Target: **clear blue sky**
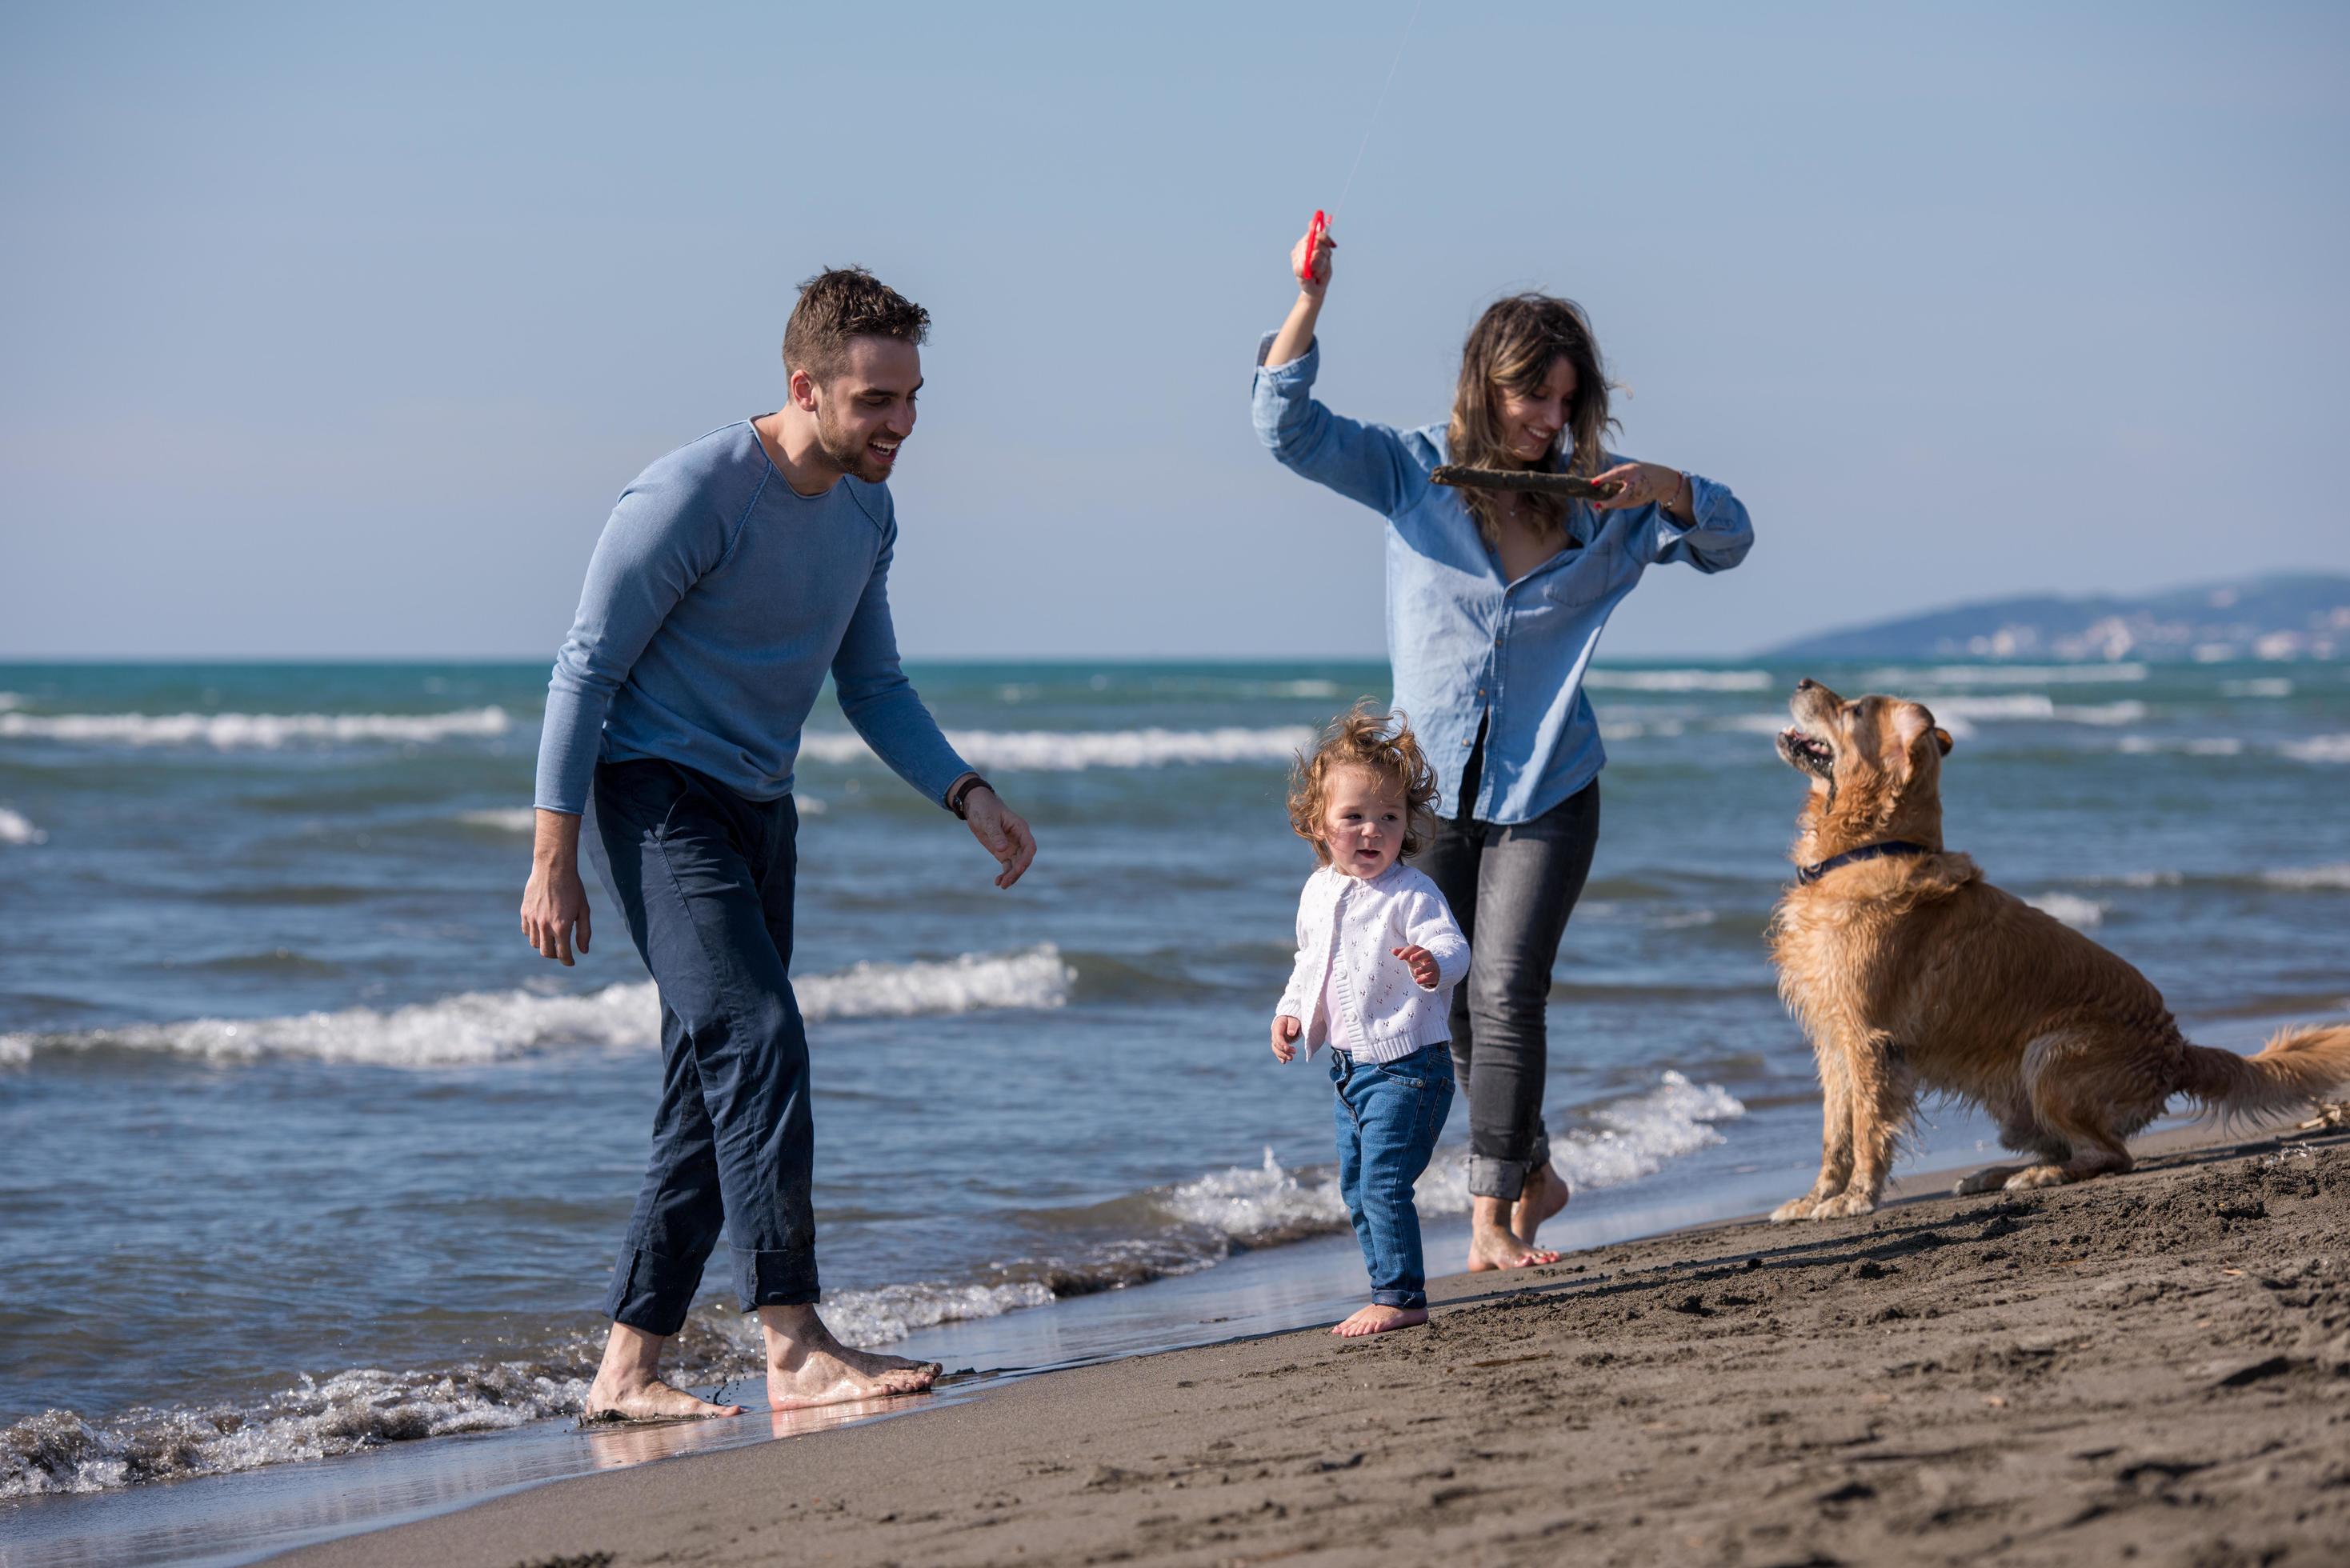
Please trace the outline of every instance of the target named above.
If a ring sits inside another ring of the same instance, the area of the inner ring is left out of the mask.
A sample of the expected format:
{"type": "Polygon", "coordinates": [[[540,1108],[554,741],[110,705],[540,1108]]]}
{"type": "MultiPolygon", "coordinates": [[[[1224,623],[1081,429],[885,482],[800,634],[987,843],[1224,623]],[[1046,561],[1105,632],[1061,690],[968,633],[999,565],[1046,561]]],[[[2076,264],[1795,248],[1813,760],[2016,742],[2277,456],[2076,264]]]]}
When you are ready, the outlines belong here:
{"type": "MultiPolygon", "coordinates": [[[[924,413],[894,483],[904,533],[894,590],[904,646],[922,655],[1378,654],[1382,646],[1377,519],[1281,472],[1255,444],[1244,410],[1253,343],[1286,307],[1285,250],[1314,207],[1336,202],[1410,1],[1275,5],[9,5],[0,21],[0,655],[548,655],[567,626],[588,552],[619,488],[660,452],[781,400],[777,346],[795,281],[826,263],[865,262],[935,314],[924,413]]],[[[2293,566],[2350,568],[2339,475],[2350,347],[2350,10],[2337,6],[1437,4],[1426,6],[1337,227],[1345,269],[1324,326],[1326,396],[1344,411],[1400,423],[1443,418],[1462,333],[1495,293],[1537,286],[1585,302],[1626,398],[1623,450],[1722,478],[1750,503],[1762,542],[1734,575],[1654,574],[1617,618],[1611,654],[1736,653],[1809,628],[2001,591],[2129,589],[2293,566]]]]}

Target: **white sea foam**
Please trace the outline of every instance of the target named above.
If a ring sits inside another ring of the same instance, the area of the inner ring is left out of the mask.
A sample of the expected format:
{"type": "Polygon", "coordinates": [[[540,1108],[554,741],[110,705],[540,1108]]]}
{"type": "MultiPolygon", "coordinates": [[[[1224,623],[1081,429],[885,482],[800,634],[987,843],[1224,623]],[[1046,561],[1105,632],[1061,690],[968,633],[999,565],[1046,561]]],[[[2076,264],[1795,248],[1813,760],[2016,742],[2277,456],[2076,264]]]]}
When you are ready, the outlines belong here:
{"type": "MultiPolygon", "coordinates": [[[[1657,1089],[1599,1107],[1588,1114],[1589,1125],[1552,1139],[1553,1162],[1575,1188],[1587,1189],[1623,1185],[1655,1173],[1670,1161],[1722,1141],[1713,1124],[1743,1116],[1745,1106],[1718,1085],[1697,1085],[1678,1071],[1666,1071],[1657,1089]]],[[[1310,1231],[1340,1228],[1348,1222],[1333,1169],[1290,1171],[1268,1147],[1259,1167],[1228,1168],[1172,1188],[1159,1199],[1163,1207],[1183,1222],[1207,1227],[1242,1243],[1310,1231]]],[[[1416,1203],[1423,1213],[1466,1213],[1471,1207],[1465,1151],[1436,1159],[1416,1184],[1416,1203]]]]}
{"type": "Polygon", "coordinates": [[[1770,671],[1756,670],[1632,670],[1593,668],[1586,670],[1583,685],[1593,690],[1653,691],[1748,691],[1770,689],[1775,679],[1770,671]]]}
{"type": "MultiPolygon", "coordinates": [[[[947,739],[973,766],[998,771],[1071,772],[1097,768],[1133,769],[1201,763],[1287,763],[1295,753],[1313,744],[1314,731],[1305,726],[1180,731],[1157,728],[1124,731],[1018,732],[949,731],[947,739]]],[[[805,760],[837,765],[862,763],[872,755],[861,739],[849,732],[811,732],[803,736],[800,755],[805,760]]]]}
{"type": "Polygon", "coordinates": [[[2282,755],[2302,762],[2324,764],[2350,763],[2350,734],[2332,734],[2283,742],[2277,748],[2282,755]]]}
{"type": "Polygon", "coordinates": [[[2173,738],[2130,735],[2119,739],[2117,749],[2124,753],[2145,754],[2169,753],[2191,755],[2230,756],[2241,754],[2244,749],[2244,742],[2230,737],[2173,738]]]}
{"type": "Polygon", "coordinates": [[[0,806],[0,846],[26,846],[43,844],[48,836],[20,813],[5,806],[0,806]]]}
{"type": "Polygon", "coordinates": [[[533,1420],[577,1410],[588,1390],[587,1378],[545,1366],[515,1362],[436,1373],[404,1373],[355,1368],[319,1381],[310,1377],[250,1408],[223,1407],[190,1412],[138,1407],[99,1426],[69,1411],[51,1410],[0,1429],[0,1500],[109,1490],[140,1481],[239,1471],[279,1462],[317,1459],[387,1441],[513,1428],[533,1420]]]}
{"type": "Polygon", "coordinates": [[[527,834],[535,832],[536,814],[536,807],[516,807],[478,810],[462,813],[458,820],[471,826],[503,831],[527,834]]]}
{"type": "Polygon", "coordinates": [[[2350,889],[2350,864],[2334,864],[2311,867],[2275,868],[2261,873],[2261,881],[2271,886],[2294,889],[2350,889]]]}
{"type": "Polygon", "coordinates": [[[330,743],[379,742],[428,743],[456,738],[495,737],[508,732],[514,722],[502,707],[492,706],[432,714],[367,714],[137,713],[33,715],[17,711],[0,711],[0,738],[52,740],[80,743],[168,746],[207,744],[217,749],[273,749],[302,742],[330,743]]]}
{"type": "Polygon", "coordinates": [[[1929,705],[1939,721],[1953,718],[1983,722],[2053,721],[2101,725],[2131,723],[2143,720],[2148,710],[2142,701],[2124,701],[2105,704],[2059,705],[2047,693],[2018,693],[1994,696],[1951,696],[1934,699],[1929,705]]]}
{"type": "Polygon", "coordinates": [[[2102,925],[2107,905],[2073,894],[2052,890],[2026,898],[2026,902],[2070,927],[2083,930],[2094,929],[2102,925]]]}
{"type": "Polygon", "coordinates": [[[2008,686],[2074,683],[2106,684],[2142,681],[2149,676],[2148,666],[2135,662],[2054,665],[1954,665],[1911,669],[1894,667],[1869,671],[1863,679],[1868,687],[1897,691],[1919,684],[2008,686]]]}
{"type": "Polygon", "coordinates": [[[824,1308],[825,1324],[838,1338],[858,1348],[873,1349],[894,1343],[920,1330],[949,1323],[995,1317],[1014,1311],[1051,1304],[1055,1298],[1049,1287],[1036,1281],[1001,1284],[952,1284],[941,1282],[888,1286],[868,1290],[826,1290],[824,1308]]]}
{"type": "MultiPolygon", "coordinates": [[[[284,1056],[411,1069],[496,1062],[556,1047],[649,1046],[659,1038],[659,1001],[654,984],[645,981],[574,995],[546,996],[521,991],[463,993],[389,1011],[367,1009],[244,1020],[206,1019],[45,1035],[0,1034],[0,1064],[22,1065],[37,1051],[138,1050],[226,1062],[284,1056]]],[[[1064,1004],[1075,976],[1055,948],[1048,945],[1015,953],[902,964],[860,963],[838,973],[795,978],[794,987],[804,1016],[811,1020],[954,1013],[992,1009],[1048,1009],[1064,1004]]]]}
{"type": "Polygon", "coordinates": [[[2272,699],[2290,696],[2293,690],[2293,680],[2285,678],[2262,678],[2250,680],[2221,682],[2220,689],[2222,695],[2234,698],[2272,699]]]}

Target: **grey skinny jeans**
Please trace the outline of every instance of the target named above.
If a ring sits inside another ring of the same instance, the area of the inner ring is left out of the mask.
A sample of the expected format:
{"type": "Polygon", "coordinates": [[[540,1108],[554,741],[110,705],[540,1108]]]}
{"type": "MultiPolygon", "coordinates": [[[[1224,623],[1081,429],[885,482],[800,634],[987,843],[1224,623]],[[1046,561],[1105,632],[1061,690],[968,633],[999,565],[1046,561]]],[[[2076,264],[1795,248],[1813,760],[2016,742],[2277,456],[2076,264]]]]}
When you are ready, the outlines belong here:
{"type": "Polygon", "coordinates": [[[1546,1009],[1552,972],[1568,919],[1586,881],[1600,827],[1600,792],[1596,780],[1537,818],[1517,825],[1490,825],[1469,816],[1482,760],[1482,742],[1464,780],[1460,816],[1439,825],[1431,841],[1412,862],[1441,890],[1473,951],[1469,977],[1453,993],[1450,1034],[1457,1077],[1469,1104],[1471,1140],[1468,1185],[1471,1194],[1516,1201],[1528,1174],[1548,1162],[1550,1151],[1542,1115],[1546,1070],[1546,1009]]]}

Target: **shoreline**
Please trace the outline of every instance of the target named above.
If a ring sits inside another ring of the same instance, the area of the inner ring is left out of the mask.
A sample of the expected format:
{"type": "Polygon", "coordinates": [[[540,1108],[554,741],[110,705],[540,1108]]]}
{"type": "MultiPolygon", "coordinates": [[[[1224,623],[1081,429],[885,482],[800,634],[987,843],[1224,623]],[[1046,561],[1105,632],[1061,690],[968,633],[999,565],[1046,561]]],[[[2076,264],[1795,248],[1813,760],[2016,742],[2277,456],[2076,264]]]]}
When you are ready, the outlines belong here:
{"type": "Polygon", "coordinates": [[[2350,1546],[2350,1131],[2230,1138],[2189,1127],[2141,1140],[2136,1173],[2042,1193],[1949,1197],[1954,1169],[1903,1178],[1874,1216],[1785,1227],[1718,1220],[1594,1248],[1544,1270],[1431,1281],[1430,1327],[1348,1343],[1304,1328],[955,1386],[965,1398],[839,1416],[822,1444],[776,1439],[544,1484],[266,1559],[326,1568],[434,1560],[453,1563],[761,1562],[778,1552],[830,1561],[1342,1559],[1401,1530],[1425,1547],[1493,1562],[1574,1546],[1601,1561],[1881,1561],[1907,1547],[2033,1563],[2136,1546],[2144,1562],[2220,1561],[2256,1539],[2284,1553],[2243,1561],[2327,1562],[2350,1546]]]}

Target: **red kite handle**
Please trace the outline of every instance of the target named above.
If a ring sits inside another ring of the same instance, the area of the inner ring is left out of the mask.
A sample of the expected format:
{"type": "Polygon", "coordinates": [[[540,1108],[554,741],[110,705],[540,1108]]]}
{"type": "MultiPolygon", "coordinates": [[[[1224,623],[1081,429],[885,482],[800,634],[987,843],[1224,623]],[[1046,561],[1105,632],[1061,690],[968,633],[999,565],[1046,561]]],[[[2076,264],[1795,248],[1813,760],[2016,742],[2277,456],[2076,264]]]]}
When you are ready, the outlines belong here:
{"type": "Polygon", "coordinates": [[[1300,281],[1309,285],[1314,281],[1313,275],[1316,254],[1326,233],[1329,222],[1324,211],[1316,209],[1305,235],[1305,266],[1300,281]]]}

